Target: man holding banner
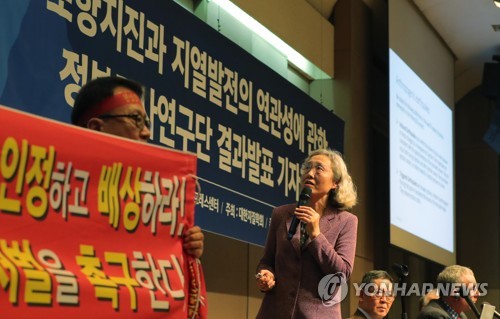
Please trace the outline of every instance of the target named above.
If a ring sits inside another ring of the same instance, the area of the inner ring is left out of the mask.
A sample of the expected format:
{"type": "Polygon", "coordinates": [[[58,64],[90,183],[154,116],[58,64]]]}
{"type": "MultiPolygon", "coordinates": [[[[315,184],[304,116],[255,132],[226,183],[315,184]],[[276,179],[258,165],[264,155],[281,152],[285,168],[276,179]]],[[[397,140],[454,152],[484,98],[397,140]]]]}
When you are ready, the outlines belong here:
{"type": "MultiPolygon", "coordinates": [[[[202,270],[198,258],[203,252],[203,234],[194,225],[194,202],[197,155],[162,148],[91,131],[0,106],[0,200],[0,306],[2,317],[11,318],[106,318],[205,318],[207,313],[202,270]]],[[[130,92],[124,90],[106,102],[106,106],[118,112],[120,103],[138,101],[130,92]]],[[[123,117],[139,128],[147,125],[145,117],[129,114],[123,117]]],[[[109,118],[105,132],[111,132],[111,123],[116,133],[119,127],[109,118]]]]}
{"type": "MultiPolygon", "coordinates": [[[[72,123],[93,130],[143,142],[147,142],[150,135],[150,123],[141,100],[143,96],[143,89],[141,85],[131,80],[119,77],[104,77],[95,79],[87,83],[79,92],[75,100],[71,117],[72,123]]],[[[184,236],[184,249],[191,255],[196,258],[202,257],[203,249],[203,234],[197,225],[187,230],[184,236]]]]}
{"type": "MultiPolygon", "coordinates": [[[[147,116],[142,100],[144,91],[142,85],[134,81],[120,77],[111,76],[94,79],[83,86],[76,97],[71,116],[71,122],[76,125],[105,133],[146,143],[150,136],[150,122],[147,116]]],[[[189,267],[188,282],[190,295],[188,300],[189,304],[188,318],[206,318],[207,314],[206,299],[206,289],[204,285],[203,273],[198,258],[203,254],[204,236],[199,226],[192,226],[183,235],[183,248],[192,257],[188,259],[189,267]]]]}

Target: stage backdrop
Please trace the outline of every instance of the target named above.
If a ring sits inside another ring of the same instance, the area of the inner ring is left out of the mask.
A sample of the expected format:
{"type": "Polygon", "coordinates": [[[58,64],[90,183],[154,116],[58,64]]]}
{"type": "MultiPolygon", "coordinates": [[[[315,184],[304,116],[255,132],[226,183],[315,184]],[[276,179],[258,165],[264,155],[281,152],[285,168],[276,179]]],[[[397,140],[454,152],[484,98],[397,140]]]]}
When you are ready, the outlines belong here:
{"type": "Polygon", "coordinates": [[[2,1],[0,15],[0,103],[68,123],[75,93],[90,79],[106,75],[120,75],[143,83],[146,88],[145,106],[153,124],[151,143],[197,154],[199,183],[200,187],[196,193],[196,223],[206,230],[259,245],[264,245],[272,208],[278,205],[296,201],[299,193],[299,166],[309,151],[324,147],[343,149],[343,121],[277,74],[173,1],[135,0],[89,0],[85,1],[43,0],[2,1]]]}
{"type": "Polygon", "coordinates": [[[199,290],[195,291],[191,280],[200,280],[192,271],[192,259],[183,253],[181,233],[194,224],[194,200],[196,165],[196,156],[107,135],[26,114],[0,106],[0,230],[0,318],[166,318],[188,318],[188,302],[197,298],[199,290]]]}

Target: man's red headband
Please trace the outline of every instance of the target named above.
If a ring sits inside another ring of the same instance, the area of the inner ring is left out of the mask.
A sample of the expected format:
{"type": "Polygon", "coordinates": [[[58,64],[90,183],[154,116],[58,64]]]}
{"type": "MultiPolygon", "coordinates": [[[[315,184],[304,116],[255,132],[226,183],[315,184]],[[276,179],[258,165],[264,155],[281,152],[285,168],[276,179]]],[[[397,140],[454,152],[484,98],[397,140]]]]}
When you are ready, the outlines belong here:
{"type": "Polygon", "coordinates": [[[134,104],[138,104],[143,105],[139,97],[136,93],[132,91],[127,90],[125,91],[118,92],[111,96],[105,99],[101,102],[91,107],[85,112],[81,118],[80,123],[82,125],[86,125],[91,118],[99,116],[105,114],[114,109],[125,105],[134,104]]]}

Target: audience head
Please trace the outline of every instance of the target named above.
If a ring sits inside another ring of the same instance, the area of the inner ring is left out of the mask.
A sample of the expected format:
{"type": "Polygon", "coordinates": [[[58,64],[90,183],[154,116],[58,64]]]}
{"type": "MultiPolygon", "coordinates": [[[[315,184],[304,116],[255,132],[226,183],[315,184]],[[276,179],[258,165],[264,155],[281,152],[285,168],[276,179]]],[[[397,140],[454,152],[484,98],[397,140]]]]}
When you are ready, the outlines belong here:
{"type": "Polygon", "coordinates": [[[438,287],[440,290],[439,294],[441,299],[445,302],[458,313],[465,311],[470,309],[465,299],[460,296],[464,294],[469,296],[471,300],[475,303],[479,295],[476,280],[473,272],[470,268],[458,265],[452,265],[443,269],[439,274],[437,278],[438,287]]]}
{"type": "Polygon", "coordinates": [[[143,99],[144,88],[138,83],[134,81],[120,77],[110,76],[95,79],[89,82],[81,88],[76,97],[71,116],[72,123],[79,126],[135,140],[146,142],[150,135],[149,127],[150,123],[144,108],[143,99]]]}
{"type": "Polygon", "coordinates": [[[394,281],[390,275],[386,271],[380,270],[373,270],[366,272],[362,279],[363,288],[360,292],[358,307],[370,315],[372,319],[381,319],[386,317],[393,303],[395,297],[393,293],[393,287],[394,281]]]}

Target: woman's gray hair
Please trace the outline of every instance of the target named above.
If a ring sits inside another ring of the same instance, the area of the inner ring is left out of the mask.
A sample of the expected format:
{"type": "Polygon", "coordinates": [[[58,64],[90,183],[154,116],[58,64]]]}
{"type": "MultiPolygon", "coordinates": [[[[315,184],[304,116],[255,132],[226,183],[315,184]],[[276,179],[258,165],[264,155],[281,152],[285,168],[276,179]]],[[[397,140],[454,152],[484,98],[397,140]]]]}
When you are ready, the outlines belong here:
{"type": "MultiPolygon", "coordinates": [[[[340,152],[330,149],[317,149],[310,153],[304,161],[304,164],[309,162],[312,157],[318,155],[326,155],[330,160],[333,173],[334,182],[337,184],[337,189],[330,191],[328,199],[330,205],[338,209],[349,210],[357,204],[357,195],[356,188],[348,171],[345,163],[340,152]]],[[[305,174],[305,166],[303,165],[301,169],[301,175],[305,174]]]]}

